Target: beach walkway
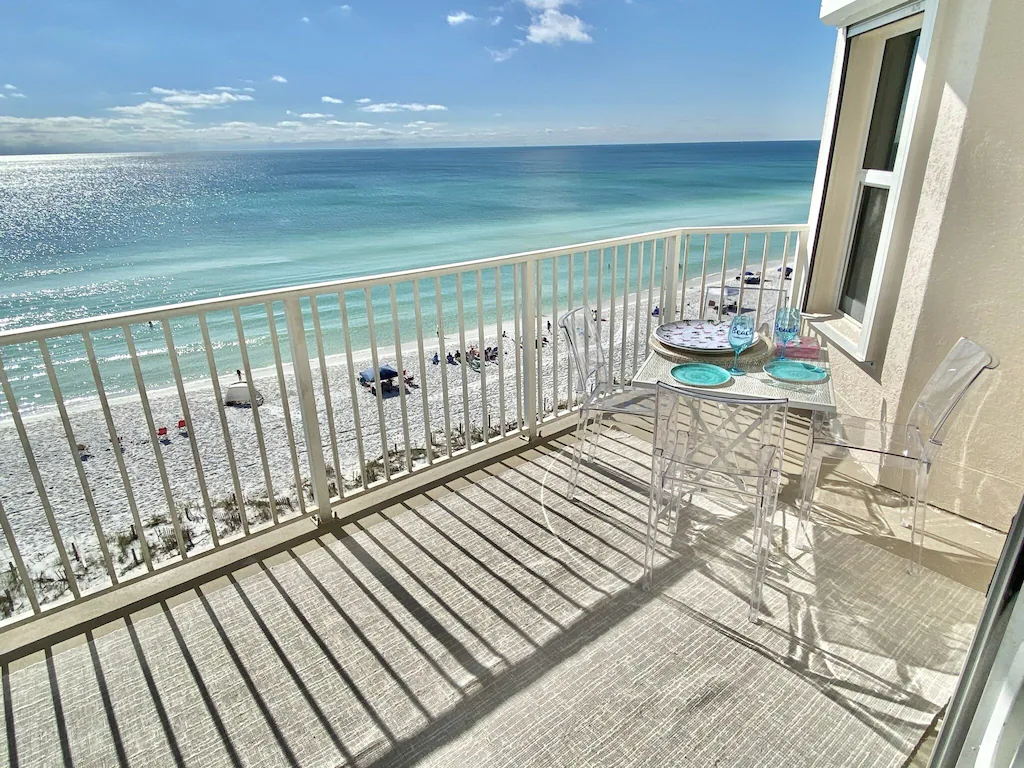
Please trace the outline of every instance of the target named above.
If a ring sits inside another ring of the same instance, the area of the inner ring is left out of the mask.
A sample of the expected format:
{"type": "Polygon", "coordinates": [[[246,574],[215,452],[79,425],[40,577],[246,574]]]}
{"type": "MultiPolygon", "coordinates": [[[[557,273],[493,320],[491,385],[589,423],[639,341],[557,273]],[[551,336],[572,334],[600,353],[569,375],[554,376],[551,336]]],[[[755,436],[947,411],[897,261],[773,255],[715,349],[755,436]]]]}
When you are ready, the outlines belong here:
{"type": "MultiPolygon", "coordinates": [[[[783,525],[765,591],[764,623],[747,622],[751,543],[748,516],[706,500],[693,509],[697,538],[663,542],[653,591],[640,590],[651,447],[642,429],[609,427],[598,451],[600,461],[584,468],[574,501],[565,498],[572,435],[563,430],[536,444],[398,497],[356,522],[325,528],[150,606],[18,658],[4,657],[0,752],[12,766],[302,765],[571,766],[596,765],[902,765],[915,750],[949,696],[983,601],[984,581],[999,550],[993,539],[967,552],[930,541],[923,576],[907,575],[900,542],[886,538],[892,552],[877,545],[885,515],[866,487],[836,475],[824,481],[821,504],[830,518],[816,528],[814,553],[791,552],[783,525]]],[[[928,531],[938,543],[958,520],[938,514],[928,531]]],[[[792,524],[793,474],[782,498],[785,524],[792,524]]]]}

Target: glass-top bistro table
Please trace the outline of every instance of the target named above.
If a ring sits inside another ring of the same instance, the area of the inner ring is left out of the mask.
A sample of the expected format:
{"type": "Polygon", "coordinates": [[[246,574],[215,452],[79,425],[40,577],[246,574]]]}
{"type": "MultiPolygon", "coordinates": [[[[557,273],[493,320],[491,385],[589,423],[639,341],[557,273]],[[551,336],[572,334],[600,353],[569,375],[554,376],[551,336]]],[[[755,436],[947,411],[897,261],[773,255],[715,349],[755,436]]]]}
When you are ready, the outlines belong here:
{"type": "MultiPolygon", "coordinates": [[[[810,410],[816,422],[836,412],[835,394],[831,374],[824,382],[813,384],[798,384],[782,382],[772,378],[761,369],[765,361],[764,356],[740,357],[740,367],[746,371],[746,375],[733,377],[728,384],[714,388],[715,392],[736,396],[756,398],[788,398],[790,408],[810,410]]],[[[692,355],[681,355],[670,358],[655,350],[651,352],[632,379],[632,386],[654,388],[659,381],[683,389],[689,388],[672,377],[671,370],[678,364],[689,361],[713,363],[728,369],[732,361],[732,355],[715,357],[692,355]]],[[[806,360],[830,372],[828,352],[823,346],[819,360],[806,360]]]]}
{"type": "MultiPolygon", "coordinates": [[[[739,367],[747,373],[742,376],[734,376],[726,385],[715,387],[712,391],[740,397],[784,399],[789,400],[789,408],[809,410],[811,414],[804,466],[813,444],[812,436],[819,430],[827,417],[836,413],[836,402],[827,349],[823,346],[818,360],[806,360],[830,372],[828,378],[821,383],[811,384],[786,383],[772,378],[763,371],[763,365],[772,358],[769,353],[740,356],[739,367]]],[[[659,381],[685,390],[690,388],[675,379],[671,374],[672,367],[684,362],[709,362],[728,368],[732,361],[732,355],[712,357],[704,355],[674,354],[670,357],[654,349],[633,377],[632,387],[654,389],[659,381]]],[[[807,545],[806,534],[797,536],[797,546],[804,549],[807,545]]]]}

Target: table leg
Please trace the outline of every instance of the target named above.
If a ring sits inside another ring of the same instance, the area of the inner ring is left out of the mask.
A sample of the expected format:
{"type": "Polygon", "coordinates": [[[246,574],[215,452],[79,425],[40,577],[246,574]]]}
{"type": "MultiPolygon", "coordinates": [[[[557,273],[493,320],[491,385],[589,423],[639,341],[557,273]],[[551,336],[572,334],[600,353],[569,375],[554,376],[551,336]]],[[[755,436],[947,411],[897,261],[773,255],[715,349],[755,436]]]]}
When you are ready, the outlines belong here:
{"type": "Polygon", "coordinates": [[[795,542],[797,549],[810,550],[809,520],[821,456],[814,456],[814,436],[821,428],[825,419],[825,412],[816,410],[812,412],[806,448],[801,473],[801,491],[799,503],[798,520],[795,542]]]}

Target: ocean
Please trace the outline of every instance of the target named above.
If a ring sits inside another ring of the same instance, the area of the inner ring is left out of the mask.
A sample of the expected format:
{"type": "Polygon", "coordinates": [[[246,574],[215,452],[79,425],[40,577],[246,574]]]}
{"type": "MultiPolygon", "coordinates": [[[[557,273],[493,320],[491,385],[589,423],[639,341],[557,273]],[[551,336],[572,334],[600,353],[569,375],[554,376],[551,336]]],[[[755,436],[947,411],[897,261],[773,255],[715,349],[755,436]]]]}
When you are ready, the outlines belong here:
{"type": "MultiPolygon", "coordinates": [[[[127,154],[0,157],[0,330],[187,301],[499,255],[672,227],[806,222],[818,142],[745,143],[519,148],[255,151],[184,154],[127,154]]],[[[26,410],[53,402],[37,349],[6,348],[2,358],[19,401],[26,410]]],[[[94,393],[80,342],[56,343],[51,351],[67,398],[94,393]]],[[[96,334],[96,349],[113,394],[132,389],[122,335],[96,334]]],[[[175,342],[183,347],[182,365],[185,378],[208,377],[196,327],[175,327],[175,342]]],[[[210,325],[224,365],[233,371],[229,320],[210,325]]],[[[270,345],[255,343],[251,351],[255,367],[273,364],[270,345]]],[[[142,339],[139,353],[160,356],[158,339],[151,346],[142,339]]],[[[169,371],[153,369],[154,384],[169,383],[169,371]]],[[[400,324],[412,322],[408,302],[402,303],[400,324]]],[[[366,329],[354,322],[354,345],[366,329]]]]}

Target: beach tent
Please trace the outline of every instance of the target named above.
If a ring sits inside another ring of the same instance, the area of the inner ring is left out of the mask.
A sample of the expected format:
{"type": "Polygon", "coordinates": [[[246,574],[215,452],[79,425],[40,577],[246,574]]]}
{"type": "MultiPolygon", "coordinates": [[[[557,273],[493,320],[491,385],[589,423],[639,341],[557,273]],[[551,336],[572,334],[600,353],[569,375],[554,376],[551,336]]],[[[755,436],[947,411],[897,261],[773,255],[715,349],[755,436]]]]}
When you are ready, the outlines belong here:
{"type": "MultiPolygon", "coordinates": [[[[249,385],[244,381],[237,381],[230,384],[227,389],[224,396],[224,404],[230,406],[251,406],[249,385]]],[[[256,398],[256,405],[263,405],[263,397],[258,391],[254,390],[256,398]]]]}
{"type": "MultiPolygon", "coordinates": [[[[379,372],[379,376],[382,381],[386,381],[394,378],[398,376],[398,371],[391,366],[385,364],[380,367],[379,372]]],[[[359,373],[359,378],[362,383],[367,384],[374,382],[375,378],[373,369],[365,369],[359,373]]]]}

